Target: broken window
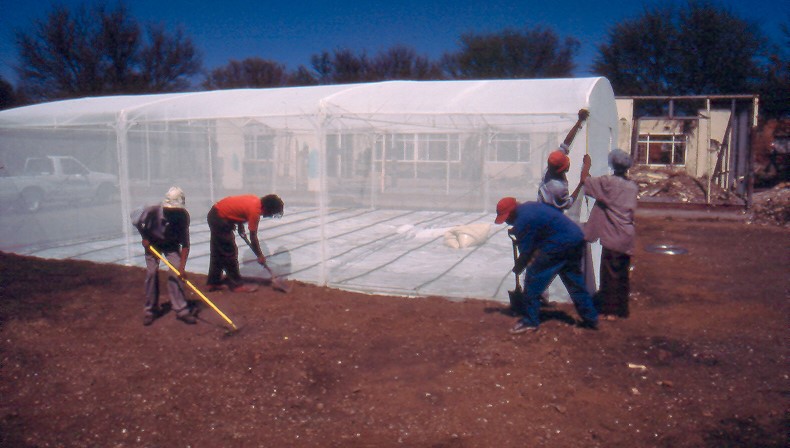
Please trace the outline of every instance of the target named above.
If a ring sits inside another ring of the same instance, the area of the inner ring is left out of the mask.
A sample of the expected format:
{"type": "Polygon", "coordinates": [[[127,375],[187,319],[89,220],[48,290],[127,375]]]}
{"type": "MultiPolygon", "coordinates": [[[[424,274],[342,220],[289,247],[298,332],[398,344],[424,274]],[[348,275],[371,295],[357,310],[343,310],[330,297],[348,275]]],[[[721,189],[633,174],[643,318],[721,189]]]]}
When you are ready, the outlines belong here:
{"type": "Polygon", "coordinates": [[[641,134],[638,138],[636,164],[646,165],[684,166],[686,157],[687,136],[683,134],[641,134]]]}

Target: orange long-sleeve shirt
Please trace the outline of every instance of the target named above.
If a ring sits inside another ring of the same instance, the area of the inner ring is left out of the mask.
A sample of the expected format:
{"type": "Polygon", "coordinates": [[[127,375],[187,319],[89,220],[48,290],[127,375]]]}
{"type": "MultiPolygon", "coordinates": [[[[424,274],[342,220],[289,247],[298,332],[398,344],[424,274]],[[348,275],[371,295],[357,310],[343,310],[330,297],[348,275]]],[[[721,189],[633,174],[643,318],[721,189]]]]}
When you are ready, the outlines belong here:
{"type": "Polygon", "coordinates": [[[260,196],[251,195],[245,195],[231,196],[224,198],[216,203],[215,206],[220,217],[237,223],[244,222],[248,222],[248,228],[250,233],[256,232],[261,218],[262,208],[260,196]]]}

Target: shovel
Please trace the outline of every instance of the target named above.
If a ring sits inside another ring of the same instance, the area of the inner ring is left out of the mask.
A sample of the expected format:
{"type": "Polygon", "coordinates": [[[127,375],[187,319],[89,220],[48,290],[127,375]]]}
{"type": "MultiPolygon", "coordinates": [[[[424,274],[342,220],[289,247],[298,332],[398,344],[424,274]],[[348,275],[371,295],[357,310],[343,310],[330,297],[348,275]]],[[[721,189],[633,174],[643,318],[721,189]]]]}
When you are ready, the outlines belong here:
{"type": "MultiPolygon", "coordinates": [[[[291,288],[284,280],[275,275],[270,267],[264,262],[262,265],[268,272],[271,278],[271,285],[273,289],[286,293],[290,292],[291,288]]],[[[245,242],[250,248],[254,253],[254,250],[250,241],[246,235],[240,233],[239,235],[245,242]]]]}
{"type": "MultiPolygon", "coordinates": [[[[508,290],[511,312],[517,315],[523,314],[524,304],[524,293],[520,281],[519,274],[515,273],[515,290],[508,290]]],[[[518,256],[517,242],[515,237],[512,233],[508,233],[511,239],[513,248],[514,265],[517,262],[518,256]]]]}

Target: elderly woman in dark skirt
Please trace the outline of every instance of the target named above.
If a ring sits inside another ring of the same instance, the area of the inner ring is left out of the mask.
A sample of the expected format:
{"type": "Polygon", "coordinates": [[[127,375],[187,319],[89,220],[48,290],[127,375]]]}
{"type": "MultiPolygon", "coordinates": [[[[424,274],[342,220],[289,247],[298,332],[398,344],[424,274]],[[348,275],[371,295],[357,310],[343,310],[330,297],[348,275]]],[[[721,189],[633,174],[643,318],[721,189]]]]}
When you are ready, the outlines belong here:
{"type": "Polygon", "coordinates": [[[606,319],[611,320],[628,317],[629,313],[628,301],[630,289],[629,280],[630,258],[633,253],[635,234],[634,216],[637,203],[638,186],[626,176],[632,162],[629,154],[619,149],[613,149],[609,155],[609,164],[614,174],[583,179],[585,195],[595,199],[595,204],[587,222],[584,226],[585,239],[590,243],[600,239],[602,250],[600,269],[600,287],[594,299],[597,310],[606,319]]]}

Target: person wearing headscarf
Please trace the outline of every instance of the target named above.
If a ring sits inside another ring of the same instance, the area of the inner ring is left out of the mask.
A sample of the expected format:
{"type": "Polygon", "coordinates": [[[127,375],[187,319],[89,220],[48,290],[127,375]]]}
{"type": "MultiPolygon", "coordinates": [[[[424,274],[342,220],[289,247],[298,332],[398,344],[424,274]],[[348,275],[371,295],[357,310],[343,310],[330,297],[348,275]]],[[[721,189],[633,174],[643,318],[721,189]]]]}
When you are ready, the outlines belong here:
{"type": "Polygon", "coordinates": [[[585,239],[589,242],[600,240],[602,251],[600,267],[600,288],[593,298],[598,311],[608,319],[624,318],[629,316],[628,300],[630,289],[629,275],[630,267],[630,258],[633,253],[635,237],[635,228],[634,217],[637,204],[638,185],[627,178],[627,173],[632,164],[631,155],[620,149],[613,149],[607,157],[613,174],[596,177],[583,177],[581,181],[584,185],[584,194],[596,200],[588,220],[584,226],[585,239]]]}
{"type": "Polygon", "coordinates": [[[146,267],[144,316],[143,323],[146,327],[163,314],[159,304],[159,285],[158,274],[160,259],[153,254],[151,247],[155,249],[173,265],[178,267],[181,277],[170,271],[166,282],[172,308],[177,319],[187,324],[195,324],[197,320],[190,309],[184,295],[184,284],[182,278],[186,278],[186,266],[190,245],[189,229],[190,217],[185,207],[185,196],[181,188],[173,186],[169,189],[161,203],[145,207],[133,213],[133,224],[140,234],[145,252],[146,267]]]}

